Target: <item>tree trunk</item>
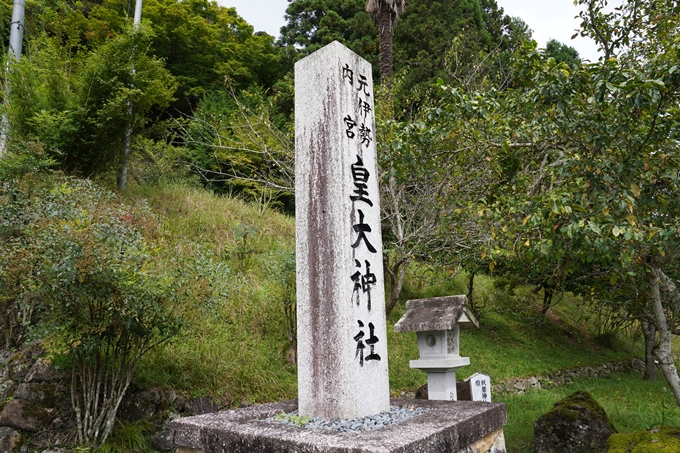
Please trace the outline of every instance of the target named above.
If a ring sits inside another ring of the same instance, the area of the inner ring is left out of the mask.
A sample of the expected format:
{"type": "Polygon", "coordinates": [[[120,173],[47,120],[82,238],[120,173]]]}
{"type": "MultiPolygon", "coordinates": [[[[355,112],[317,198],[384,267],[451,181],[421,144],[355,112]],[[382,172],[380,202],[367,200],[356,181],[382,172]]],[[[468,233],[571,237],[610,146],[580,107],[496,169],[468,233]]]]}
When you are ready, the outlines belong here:
{"type": "Polygon", "coordinates": [[[395,261],[391,266],[389,262],[389,257],[385,254],[383,258],[385,271],[388,273],[390,280],[390,296],[386,306],[386,316],[389,316],[390,313],[395,306],[402,290],[405,277],[409,262],[409,260],[404,261],[400,260],[395,261]]]}
{"type": "Polygon", "coordinates": [[[654,349],[656,342],[656,328],[654,324],[645,320],[641,321],[641,322],[645,345],[645,368],[643,380],[656,380],[656,367],[654,353],[654,349]]]}
{"type": "Polygon", "coordinates": [[[471,309],[475,316],[479,317],[481,311],[475,306],[475,302],[473,298],[474,286],[474,282],[476,273],[471,271],[469,275],[467,290],[468,305],[470,309],[471,309]]]}
{"type": "Polygon", "coordinates": [[[655,319],[655,323],[659,333],[659,345],[655,352],[655,356],[659,363],[661,369],[678,404],[680,407],[680,378],[674,363],[671,347],[672,345],[672,327],[665,315],[663,308],[660,288],[662,283],[670,289],[675,288],[675,284],[657,267],[653,267],[649,273],[650,293],[650,303],[655,319]]]}
{"type": "MultiPolygon", "coordinates": [[[[26,0],[14,0],[12,15],[12,20],[10,26],[10,42],[8,55],[10,58],[6,60],[5,67],[6,72],[9,72],[12,58],[17,62],[21,60],[24,28],[24,21],[26,0]]],[[[9,128],[8,119],[4,111],[0,118],[0,157],[4,154],[7,149],[9,137],[8,136],[8,130],[9,128]]],[[[9,103],[9,96],[11,88],[7,78],[5,78],[6,86],[4,100],[6,108],[9,103]]]]}
{"type": "Polygon", "coordinates": [[[382,1],[380,13],[378,22],[379,40],[380,68],[381,74],[381,82],[390,88],[392,84],[393,68],[392,43],[393,34],[392,25],[392,14],[389,6],[388,1],[382,1]]]}
{"type": "MultiPolygon", "coordinates": [[[[133,113],[133,109],[132,102],[128,100],[128,112],[130,119],[125,132],[123,148],[121,151],[120,161],[119,176],[117,185],[119,191],[124,191],[126,187],[130,154],[130,143],[133,125],[132,115],[133,113]]],[[[141,21],[142,7],[143,0],[136,0],[133,25],[136,32],[141,21]]],[[[136,45],[132,48],[133,57],[137,50],[136,45]]],[[[134,64],[131,72],[134,77],[136,72],[134,64]]]]}
{"type": "Polygon", "coordinates": [[[549,288],[544,285],[543,288],[544,289],[543,304],[541,310],[541,319],[544,324],[548,312],[551,307],[554,293],[554,288],[549,288]]]}

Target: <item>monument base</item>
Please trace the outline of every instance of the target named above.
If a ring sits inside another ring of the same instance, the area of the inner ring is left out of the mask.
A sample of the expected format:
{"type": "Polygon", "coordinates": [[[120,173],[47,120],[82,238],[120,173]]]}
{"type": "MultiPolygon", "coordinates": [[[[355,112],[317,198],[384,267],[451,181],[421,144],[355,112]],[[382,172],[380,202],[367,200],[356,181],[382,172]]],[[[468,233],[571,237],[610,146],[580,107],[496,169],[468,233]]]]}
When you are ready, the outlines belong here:
{"type": "Polygon", "coordinates": [[[391,405],[402,407],[421,407],[429,410],[425,413],[386,427],[358,434],[317,429],[304,429],[288,425],[258,421],[283,413],[290,413],[297,409],[297,400],[267,404],[246,408],[178,419],[172,422],[173,441],[178,453],[356,453],[360,452],[373,453],[506,453],[505,443],[502,429],[507,420],[505,404],[464,401],[438,401],[407,399],[391,399],[391,405]]]}

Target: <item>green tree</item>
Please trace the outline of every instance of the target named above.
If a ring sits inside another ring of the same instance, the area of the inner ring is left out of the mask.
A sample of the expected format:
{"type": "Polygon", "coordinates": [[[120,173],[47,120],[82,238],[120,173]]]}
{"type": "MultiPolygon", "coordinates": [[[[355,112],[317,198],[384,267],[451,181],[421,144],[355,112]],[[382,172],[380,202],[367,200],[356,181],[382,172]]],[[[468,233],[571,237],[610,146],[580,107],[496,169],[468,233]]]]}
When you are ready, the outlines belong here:
{"type": "MultiPolygon", "coordinates": [[[[497,47],[503,51],[516,47],[517,43],[526,37],[528,30],[522,22],[514,21],[503,13],[494,0],[465,0],[453,2],[439,2],[432,0],[411,0],[400,20],[400,26],[393,30],[394,73],[404,72],[403,90],[405,94],[421,84],[435,85],[437,78],[449,80],[444,57],[450,50],[455,39],[460,39],[466,56],[476,55],[480,51],[489,52],[497,47]]],[[[331,2],[324,0],[291,0],[286,15],[287,23],[282,29],[281,44],[292,62],[337,39],[374,65],[375,70],[374,77],[378,78],[379,37],[364,6],[372,6],[371,12],[378,14],[384,3],[389,14],[383,17],[391,19],[395,16],[389,5],[399,6],[402,2],[363,2],[359,0],[346,0],[339,2],[331,2]]],[[[378,30],[386,33],[393,28],[380,26],[378,30]]],[[[383,52],[387,59],[390,52],[383,52]]],[[[388,43],[386,34],[383,42],[388,43]]],[[[394,12],[403,10],[396,8],[394,12]]]]}
{"type": "MultiPolygon", "coordinates": [[[[321,0],[289,0],[289,5],[286,10],[286,25],[282,26],[279,44],[284,51],[289,70],[293,69],[291,64],[336,40],[340,42],[370,62],[377,70],[378,56],[378,45],[376,32],[369,15],[365,10],[366,0],[343,0],[339,1],[321,0]]],[[[373,75],[379,75],[377,71],[373,75]]]]}
{"type": "Polygon", "coordinates": [[[580,65],[581,63],[578,52],[572,47],[562,43],[554,39],[550,39],[546,44],[545,52],[544,53],[546,57],[553,58],[559,63],[564,63],[571,67],[580,65]]]}
{"type": "Polygon", "coordinates": [[[177,132],[185,144],[182,159],[215,190],[239,194],[245,198],[267,203],[271,202],[291,212],[294,187],[294,140],[290,125],[277,114],[276,98],[268,97],[260,90],[255,89],[243,91],[239,94],[233,89],[229,91],[212,92],[202,98],[193,116],[176,123],[177,132]]]}
{"type": "MultiPolygon", "coordinates": [[[[175,108],[187,114],[204,92],[223,87],[225,78],[229,78],[240,89],[256,84],[270,89],[282,74],[279,62],[279,52],[274,45],[274,38],[266,34],[254,32],[253,27],[237,14],[236,9],[223,7],[211,0],[145,0],[143,7],[143,23],[147,26],[149,42],[148,49],[149,55],[163,61],[166,67],[179,83],[178,91],[170,113],[175,114],[175,108]]],[[[27,36],[40,36],[44,34],[58,39],[61,46],[73,50],[87,51],[97,48],[115,36],[126,33],[131,23],[135,4],[127,0],[68,1],[64,0],[28,0],[27,11],[27,36]]],[[[11,0],[0,0],[1,4],[11,8],[11,0]]]]}
{"type": "Polygon", "coordinates": [[[676,398],[680,403],[680,382],[670,353],[671,335],[675,330],[680,307],[675,280],[678,274],[677,257],[680,250],[680,209],[678,143],[678,106],[680,102],[679,50],[676,36],[680,5],[655,0],[627,2],[615,13],[602,12],[602,2],[582,0],[592,14],[583,33],[597,37],[601,33],[610,58],[593,65],[571,67],[536,52],[535,45],[524,48],[514,61],[516,82],[510,89],[468,92],[450,87],[442,93],[443,103],[427,112],[423,130],[432,137],[469,137],[463,142],[438,152],[442,154],[462,153],[489,169],[482,198],[472,204],[482,224],[490,230],[492,241],[473,252],[493,259],[492,265],[532,276],[544,291],[544,309],[549,309],[553,295],[568,289],[604,300],[621,300],[607,295],[619,286],[642,288],[643,297],[631,297],[623,307],[631,318],[640,317],[653,321],[661,340],[655,354],[676,398]],[[601,31],[617,29],[630,35],[626,38],[610,35],[601,31]]]}
{"type": "Polygon", "coordinates": [[[406,84],[405,89],[409,90],[416,85],[428,82],[433,85],[438,78],[448,79],[443,57],[448,52],[454,39],[460,37],[463,41],[463,48],[468,57],[482,50],[489,50],[495,46],[485,25],[481,7],[478,0],[463,0],[455,2],[443,2],[436,0],[418,0],[409,4],[399,26],[395,31],[394,53],[397,71],[406,70],[406,84]]]}
{"type": "Polygon", "coordinates": [[[223,87],[226,77],[240,89],[255,84],[269,89],[282,74],[278,63],[279,55],[273,44],[274,38],[266,34],[253,34],[253,28],[238,15],[236,9],[219,6],[215,1],[201,0],[180,1],[176,0],[158,0],[154,2],[145,2],[145,19],[151,22],[154,35],[151,48],[154,55],[164,60],[166,67],[177,79],[180,85],[176,107],[187,114],[191,105],[207,91],[223,87]]]}
{"type": "Polygon", "coordinates": [[[116,413],[141,357],[153,348],[173,336],[182,325],[179,318],[176,279],[161,270],[149,244],[157,228],[155,220],[147,210],[123,205],[111,194],[94,186],[90,181],[56,177],[45,174],[32,174],[5,183],[0,194],[0,230],[4,233],[0,248],[0,281],[4,282],[0,295],[7,314],[21,315],[19,321],[24,329],[29,327],[42,338],[47,351],[54,356],[62,355],[71,361],[71,402],[76,415],[78,441],[97,447],[105,442],[113,427],[116,413]]]}
{"type": "Polygon", "coordinates": [[[176,86],[173,77],[164,69],[162,61],[149,55],[149,33],[129,31],[115,36],[90,52],[73,52],[54,37],[43,35],[29,42],[28,50],[21,62],[14,65],[8,75],[12,88],[9,100],[8,117],[12,139],[18,141],[37,141],[45,144],[50,155],[66,171],[84,175],[118,170],[121,145],[128,123],[132,123],[138,132],[148,121],[147,114],[155,107],[169,105],[176,86]],[[133,104],[131,117],[128,102],[133,104]]]}

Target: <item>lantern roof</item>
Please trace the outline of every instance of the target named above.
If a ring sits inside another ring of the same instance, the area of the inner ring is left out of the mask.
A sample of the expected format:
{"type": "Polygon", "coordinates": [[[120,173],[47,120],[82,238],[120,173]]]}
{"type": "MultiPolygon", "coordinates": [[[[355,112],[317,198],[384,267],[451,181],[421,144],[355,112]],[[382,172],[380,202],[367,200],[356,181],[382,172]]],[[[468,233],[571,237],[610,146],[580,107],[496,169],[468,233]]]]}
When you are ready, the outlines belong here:
{"type": "Polygon", "coordinates": [[[458,325],[463,328],[479,327],[479,323],[467,305],[467,297],[464,295],[456,295],[454,296],[448,296],[413,300],[409,300],[406,304],[407,311],[395,325],[394,328],[395,332],[447,331],[458,325]]]}

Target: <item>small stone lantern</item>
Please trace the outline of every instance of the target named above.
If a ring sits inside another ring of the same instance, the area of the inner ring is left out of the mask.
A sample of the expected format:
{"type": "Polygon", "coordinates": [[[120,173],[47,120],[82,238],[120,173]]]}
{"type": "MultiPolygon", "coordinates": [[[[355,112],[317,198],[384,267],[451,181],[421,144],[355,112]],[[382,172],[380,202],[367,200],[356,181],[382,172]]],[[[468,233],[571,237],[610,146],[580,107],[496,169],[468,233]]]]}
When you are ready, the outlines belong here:
{"type": "Polygon", "coordinates": [[[467,297],[463,295],[424,299],[411,300],[406,303],[407,312],[394,326],[395,332],[416,332],[420,354],[419,360],[410,360],[410,367],[419,369],[426,372],[428,377],[428,400],[457,400],[456,381],[456,369],[470,364],[469,357],[461,357],[459,351],[459,333],[461,328],[479,327],[478,322],[467,306],[467,297]]]}

